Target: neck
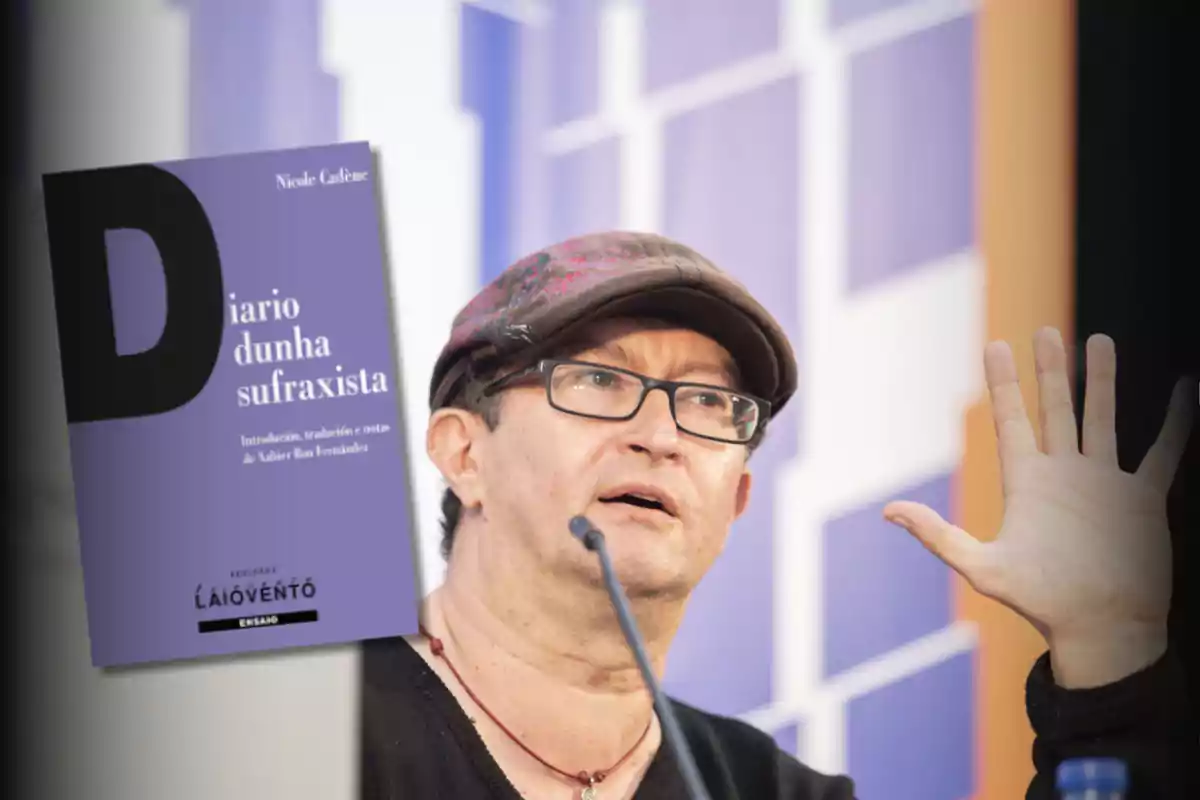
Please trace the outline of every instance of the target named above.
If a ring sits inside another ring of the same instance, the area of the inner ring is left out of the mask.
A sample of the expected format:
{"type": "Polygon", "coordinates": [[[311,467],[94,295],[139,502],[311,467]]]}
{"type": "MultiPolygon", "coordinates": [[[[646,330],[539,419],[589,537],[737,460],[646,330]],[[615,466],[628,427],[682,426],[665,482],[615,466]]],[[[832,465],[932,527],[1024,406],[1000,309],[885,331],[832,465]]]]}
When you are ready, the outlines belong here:
{"type": "MultiPolygon", "coordinates": [[[[601,580],[581,572],[557,576],[545,569],[529,568],[493,553],[482,554],[470,541],[458,541],[444,583],[427,598],[422,622],[431,634],[443,640],[446,656],[487,709],[542,757],[564,769],[602,770],[632,748],[653,717],[653,702],[601,580]]],[[[661,679],[667,650],[682,616],[682,604],[672,601],[639,599],[632,606],[645,639],[653,671],[661,679]]],[[[645,743],[652,753],[659,743],[657,724],[645,743]]]]}
{"type": "MultiPolygon", "coordinates": [[[[442,626],[441,635],[464,649],[464,655],[497,659],[536,673],[540,679],[556,686],[571,687],[615,698],[637,696],[650,703],[639,668],[619,625],[617,615],[600,576],[599,561],[591,554],[583,554],[591,569],[556,574],[544,568],[469,547],[456,548],[444,584],[429,596],[428,609],[431,622],[442,626]]],[[[682,618],[683,604],[672,600],[635,597],[630,603],[656,676],[662,679],[667,652],[682,618]]]]}

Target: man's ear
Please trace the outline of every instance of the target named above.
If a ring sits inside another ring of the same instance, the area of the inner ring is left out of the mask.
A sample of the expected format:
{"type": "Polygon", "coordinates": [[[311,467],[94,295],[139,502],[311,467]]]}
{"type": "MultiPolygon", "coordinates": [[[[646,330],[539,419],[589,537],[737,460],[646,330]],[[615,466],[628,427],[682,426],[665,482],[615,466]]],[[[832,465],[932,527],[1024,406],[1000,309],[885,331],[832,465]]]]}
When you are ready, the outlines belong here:
{"type": "Polygon", "coordinates": [[[426,444],[427,454],[441,473],[448,485],[460,499],[464,508],[468,509],[477,507],[482,503],[481,485],[478,460],[480,439],[487,434],[487,427],[479,416],[460,408],[440,408],[432,414],[427,427],[426,444]]]}
{"type": "Polygon", "coordinates": [[[746,468],[740,477],[736,491],[735,502],[735,519],[740,518],[748,506],[750,497],[752,481],[752,476],[749,468],[746,468]]]}

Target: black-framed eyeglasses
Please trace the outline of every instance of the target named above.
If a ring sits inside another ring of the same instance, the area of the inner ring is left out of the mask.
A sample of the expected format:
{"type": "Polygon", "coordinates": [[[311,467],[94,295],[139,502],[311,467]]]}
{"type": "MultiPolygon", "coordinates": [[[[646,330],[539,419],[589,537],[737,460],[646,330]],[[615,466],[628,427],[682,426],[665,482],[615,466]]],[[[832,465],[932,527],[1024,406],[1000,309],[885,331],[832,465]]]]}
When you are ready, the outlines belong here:
{"type": "Polygon", "coordinates": [[[673,418],[679,430],[698,437],[721,442],[739,444],[749,442],[764,425],[770,410],[769,402],[749,394],[716,385],[655,379],[638,373],[604,364],[566,359],[542,359],[534,366],[504,375],[482,388],[485,397],[530,376],[540,375],[551,406],[565,413],[588,418],[618,421],[631,419],[639,412],[650,390],[661,389],[667,394],[673,418]]]}

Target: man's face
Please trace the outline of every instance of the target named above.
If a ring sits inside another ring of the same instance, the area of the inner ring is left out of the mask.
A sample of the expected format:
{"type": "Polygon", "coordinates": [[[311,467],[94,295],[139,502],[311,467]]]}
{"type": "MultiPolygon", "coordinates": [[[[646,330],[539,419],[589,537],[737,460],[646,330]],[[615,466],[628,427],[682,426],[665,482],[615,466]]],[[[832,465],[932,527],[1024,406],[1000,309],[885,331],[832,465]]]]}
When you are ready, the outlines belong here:
{"type": "MultiPolygon", "coordinates": [[[[572,572],[598,580],[597,560],[567,531],[570,518],[583,513],[604,533],[617,573],[630,595],[686,595],[703,576],[722,549],[732,521],[744,510],[750,489],[745,446],[701,439],[677,430],[664,391],[650,392],[634,419],[626,421],[595,420],[571,415],[552,408],[540,383],[507,388],[502,395],[499,426],[476,441],[479,496],[492,563],[532,559],[541,570],[572,572]],[[610,499],[626,491],[661,499],[670,511],[656,510],[610,499]]],[[[652,377],[734,387],[729,354],[714,341],[693,331],[622,320],[599,323],[588,331],[586,348],[569,357],[631,370],[652,377]]]]}

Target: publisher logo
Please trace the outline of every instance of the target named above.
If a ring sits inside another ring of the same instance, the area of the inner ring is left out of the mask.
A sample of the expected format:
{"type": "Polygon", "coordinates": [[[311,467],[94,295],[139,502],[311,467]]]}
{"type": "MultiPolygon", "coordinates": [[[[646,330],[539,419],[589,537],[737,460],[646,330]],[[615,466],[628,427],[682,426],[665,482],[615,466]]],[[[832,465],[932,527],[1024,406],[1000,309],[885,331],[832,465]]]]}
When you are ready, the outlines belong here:
{"type": "Polygon", "coordinates": [[[196,587],[195,602],[197,612],[217,608],[238,610],[223,612],[232,615],[201,620],[197,622],[199,633],[209,633],[318,622],[318,612],[315,608],[297,609],[275,605],[289,601],[313,601],[317,594],[316,582],[310,577],[301,581],[295,578],[287,582],[279,579],[272,585],[264,576],[276,574],[277,570],[274,566],[236,570],[230,573],[232,578],[250,578],[245,584],[206,587],[202,584],[196,587]],[[264,577],[262,581],[256,581],[259,576],[264,577]]]}

